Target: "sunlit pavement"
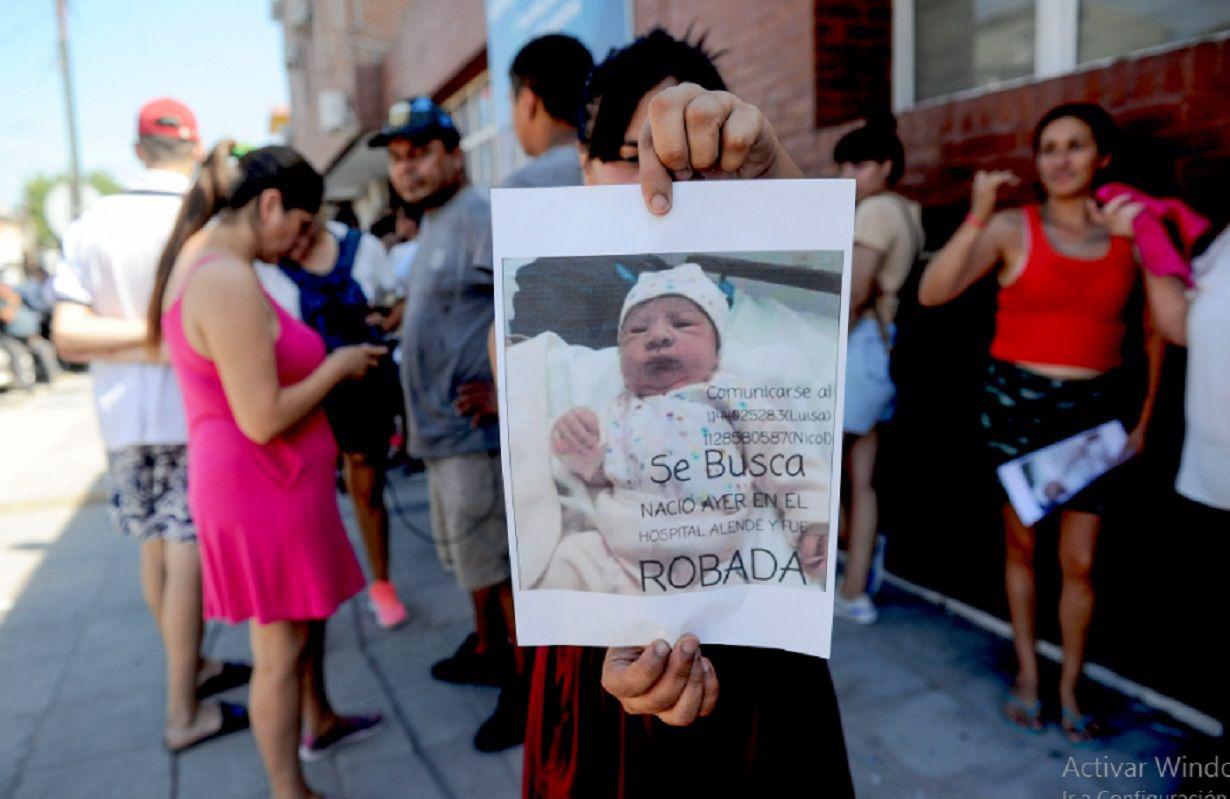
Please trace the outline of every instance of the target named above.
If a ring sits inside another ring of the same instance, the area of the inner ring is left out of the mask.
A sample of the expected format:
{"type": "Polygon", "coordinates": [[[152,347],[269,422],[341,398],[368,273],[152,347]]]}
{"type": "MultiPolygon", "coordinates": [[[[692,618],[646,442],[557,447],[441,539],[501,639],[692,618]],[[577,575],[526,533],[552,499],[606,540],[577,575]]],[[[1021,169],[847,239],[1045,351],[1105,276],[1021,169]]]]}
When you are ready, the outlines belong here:
{"type": "MultiPolygon", "coordinates": [[[[265,796],[263,772],[250,733],[239,733],[173,757],[160,746],[164,680],[160,643],[140,598],[135,545],[110,531],[101,476],[104,460],[93,417],[87,378],[72,376],[32,396],[0,396],[0,734],[0,797],[23,799],[252,798],[265,796]]],[[[881,594],[881,622],[865,629],[837,621],[832,668],[839,694],[856,785],[861,797],[1042,797],[1174,788],[1160,777],[1088,778],[1073,775],[1069,766],[1101,759],[1137,761],[1177,751],[1194,737],[1178,726],[1114,695],[1101,698],[1118,733],[1101,750],[1068,747],[1053,723],[1040,737],[1020,733],[999,717],[1011,657],[1007,643],[898,590],[881,594]]],[[[329,624],[327,664],[329,692],[342,712],[378,709],[392,722],[378,736],[306,769],[314,788],[352,799],[371,797],[518,797],[522,750],[480,756],[469,744],[476,727],[495,706],[495,690],[442,685],[429,678],[429,664],[453,651],[471,625],[469,600],[438,565],[427,535],[426,486],[421,476],[394,478],[390,498],[402,511],[393,521],[393,577],[411,609],[412,621],[395,632],[378,631],[360,598],[344,606],[329,624]]],[[[205,647],[211,656],[248,659],[246,629],[210,626],[205,647]]],[[[799,734],[806,735],[808,719],[799,719],[799,734]]],[[[244,690],[224,697],[244,702],[244,690]]]]}

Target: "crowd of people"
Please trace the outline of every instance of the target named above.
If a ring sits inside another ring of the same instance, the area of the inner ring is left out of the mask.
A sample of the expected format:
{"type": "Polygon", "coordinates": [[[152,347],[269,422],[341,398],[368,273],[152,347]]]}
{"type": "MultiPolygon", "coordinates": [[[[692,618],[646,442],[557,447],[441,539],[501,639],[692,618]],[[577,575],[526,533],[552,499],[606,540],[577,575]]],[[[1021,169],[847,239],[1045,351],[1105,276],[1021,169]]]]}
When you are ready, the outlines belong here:
{"type": "MultiPolygon", "coordinates": [[[[174,753],[251,726],[276,799],[316,797],[299,767],[378,731],[379,713],[340,714],[329,701],[323,670],[325,623],[341,604],[363,590],[379,625],[391,631],[410,616],[389,574],[389,515],[383,498],[390,452],[400,439],[426,470],[436,555],[471,598],[474,629],[430,674],[443,682],[500,686],[498,704],[473,738],[479,751],[498,751],[525,741],[524,792],[531,797],[664,795],[676,791],[776,795],[796,784],[801,767],[826,795],[853,795],[837,700],[826,660],[773,650],[713,645],[692,637],[607,649],[516,646],[494,381],[492,214],[484,192],[467,182],[460,132],[445,109],[420,96],[396,103],[371,145],[386,150],[394,207],[377,229],[364,233],[325,210],[323,177],[298,153],[285,145],[250,148],[226,140],[204,152],[193,112],[173,99],[151,101],[139,112],[136,154],[147,169],[119,194],[102,199],[69,228],[54,285],[53,339],[62,357],[90,363],[107,455],[115,526],[140,543],[142,591],[166,648],[166,747],[174,753]],[[203,618],[249,625],[253,663],[227,663],[200,657],[203,618]],[[337,501],[338,463],[360,530],[367,577],[346,535],[337,501]],[[250,708],[214,700],[214,695],[250,681],[250,708]]],[[[1156,240],[1156,223],[1174,208],[1136,192],[1098,193],[1114,160],[1115,122],[1098,106],[1070,103],[1047,112],[1032,138],[1041,198],[1023,207],[997,210],[997,191],[1023,178],[1007,172],[980,172],[974,179],[969,216],[924,267],[921,207],[893,190],[905,171],[905,152],[891,116],[873,114],[836,144],[832,161],[856,186],[845,423],[845,577],[834,593],[837,615],[862,624],[877,619],[868,586],[877,548],[876,431],[893,410],[892,364],[901,316],[951,300],[994,272],[999,305],[981,419],[992,461],[1003,462],[1115,418],[1130,432],[1125,458],[1142,447],[1155,400],[1161,337],[1189,347],[1188,428],[1179,491],[1223,513],[1230,510],[1230,384],[1213,351],[1230,328],[1230,248],[1224,233],[1189,267],[1192,248],[1156,240]],[[1121,369],[1133,293],[1142,284],[1149,312],[1150,391],[1137,403],[1121,369]]],[[[647,209],[670,214],[673,181],[694,176],[766,179],[802,176],[762,112],[730,93],[704,45],[654,30],[595,63],[580,41],[558,34],[527,43],[511,64],[513,127],[530,161],[506,180],[507,187],[640,184],[647,209]]],[[[1061,726],[1074,743],[1099,734],[1077,697],[1094,597],[1091,575],[1102,509],[1116,497],[1113,471],[1067,501],[1060,511],[1061,726]]],[[[1005,582],[1020,669],[1003,712],[1025,731],[1043,727],[1034,637],[1034,531],[1004,502],[1005,582]]],[[[1191,240],[1212,237],[1188,216],[1191,240]]]]}

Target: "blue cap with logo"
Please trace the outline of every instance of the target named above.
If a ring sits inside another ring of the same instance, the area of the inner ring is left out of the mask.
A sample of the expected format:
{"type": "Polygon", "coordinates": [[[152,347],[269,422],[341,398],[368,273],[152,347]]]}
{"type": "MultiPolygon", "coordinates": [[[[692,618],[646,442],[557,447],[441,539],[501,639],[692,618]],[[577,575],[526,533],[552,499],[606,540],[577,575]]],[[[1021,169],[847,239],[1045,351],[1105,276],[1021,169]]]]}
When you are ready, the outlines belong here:
{"type": "Polygon", "coordinates": [[[427,96],[419,96],[394,103],[389,109],[387,124],[367,142],[370,147],[386,147],[391,140],[406,139],[417,145],[421,145],[435,139],[441,139],[451,150],[461,138],[450,114],[427,96]]]}

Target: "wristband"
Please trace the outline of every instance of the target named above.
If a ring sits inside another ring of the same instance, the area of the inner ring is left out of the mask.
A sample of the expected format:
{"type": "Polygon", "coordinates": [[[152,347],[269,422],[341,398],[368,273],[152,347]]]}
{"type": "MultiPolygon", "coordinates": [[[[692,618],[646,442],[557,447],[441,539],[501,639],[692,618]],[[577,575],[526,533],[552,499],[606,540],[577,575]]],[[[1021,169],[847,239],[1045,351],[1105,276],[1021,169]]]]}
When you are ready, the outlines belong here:
{"type": "Polygon", "coordinates": [[[969,212],[963,221],[963,224],[968,224],[978,229],[984,229],[987,223],[972,212],[969,212]]]}

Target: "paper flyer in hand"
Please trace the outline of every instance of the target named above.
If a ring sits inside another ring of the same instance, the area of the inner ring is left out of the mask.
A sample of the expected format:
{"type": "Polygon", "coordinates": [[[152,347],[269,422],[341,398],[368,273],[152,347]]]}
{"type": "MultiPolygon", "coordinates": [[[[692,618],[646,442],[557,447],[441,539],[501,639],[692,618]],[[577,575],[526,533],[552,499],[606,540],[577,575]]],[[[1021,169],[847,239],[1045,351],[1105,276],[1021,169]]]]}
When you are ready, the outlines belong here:
{"type": "Polygon", "coordinates": [[[840,468],[841,416],[854,199],[852,180],[729,181],[678,183],[671,213],[661,218],[647,212],[638,185],[493,191],[497,350],[503,464],[519,644],[525,645],[641,645],[691,632],[703,642],[772,647],[827,657],[830,646],[840,468]]]}
{"type": "Polygon", "coordinates": [[[998,466],[997,473],[1018,516],[1025,525],[1032,525],[1075,495],[1098,478],[1122,462],[1128,435],[1120,421],[1108,422],[998,466]]]}

